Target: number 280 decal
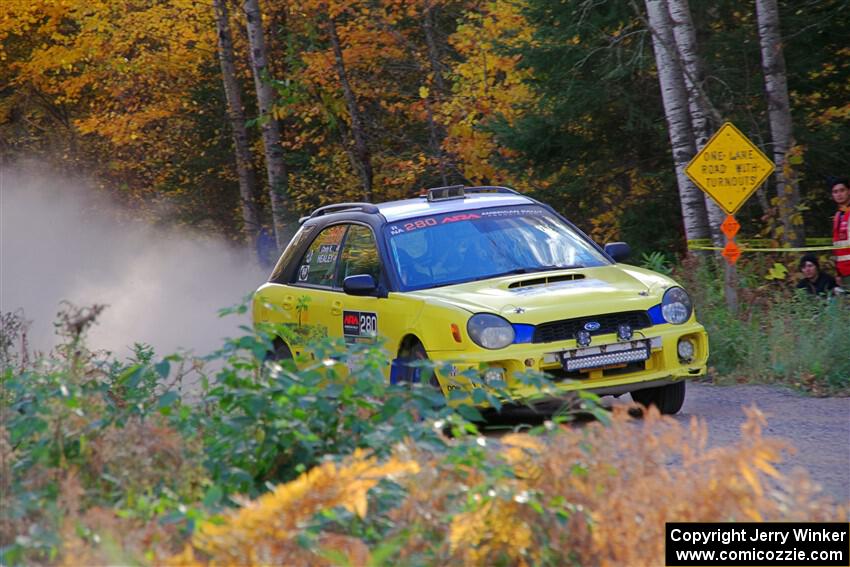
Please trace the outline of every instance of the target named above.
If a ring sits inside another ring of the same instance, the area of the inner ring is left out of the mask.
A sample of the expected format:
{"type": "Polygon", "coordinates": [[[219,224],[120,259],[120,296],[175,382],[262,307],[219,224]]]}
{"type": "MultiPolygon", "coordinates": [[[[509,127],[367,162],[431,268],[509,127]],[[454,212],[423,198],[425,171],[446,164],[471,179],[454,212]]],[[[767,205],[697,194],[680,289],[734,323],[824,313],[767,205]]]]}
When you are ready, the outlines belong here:
{"type": "Polygon", "coordinates": [[[343,311],[343,333],[346,339],[352,339],[359,342],[365,339],[370,342],[378,335],[377,315],[373,312],[343,311]]]}

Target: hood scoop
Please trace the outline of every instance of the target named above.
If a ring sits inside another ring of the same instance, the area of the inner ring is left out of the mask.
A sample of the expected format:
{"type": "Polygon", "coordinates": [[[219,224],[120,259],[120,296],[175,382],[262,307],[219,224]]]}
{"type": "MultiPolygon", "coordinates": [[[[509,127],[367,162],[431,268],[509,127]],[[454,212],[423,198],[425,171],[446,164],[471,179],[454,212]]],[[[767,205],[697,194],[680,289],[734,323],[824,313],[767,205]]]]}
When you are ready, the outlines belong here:
{"type": "Polygon", "coordinates": [[[511,283],[508,287],[509,289],[527,287],[541,285],[546,285],[558,282],[571,281],[585,278],[584,274],[557,274],[557,275],[538,277],[523,280],[511,283]]]}

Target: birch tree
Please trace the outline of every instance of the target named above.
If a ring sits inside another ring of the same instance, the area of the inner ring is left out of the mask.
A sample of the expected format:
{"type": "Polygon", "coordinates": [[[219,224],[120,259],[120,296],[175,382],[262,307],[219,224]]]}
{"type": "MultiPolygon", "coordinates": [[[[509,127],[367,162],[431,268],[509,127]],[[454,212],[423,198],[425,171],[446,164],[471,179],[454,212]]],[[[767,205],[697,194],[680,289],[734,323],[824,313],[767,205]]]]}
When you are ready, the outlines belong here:
{"type": "Polygon", "coordinates": [[[262,137],[264,148],[275,236],[278,248],[282,250],[287,243],[292,228],[288,224],[289,211],[287,174],[284,159],[279,122],[273,117],[271,112],[275,99],[274,89],[272,88],[264,37],[262,21],[258,0],[245,0],[243,7],[250,48],[252,72],[254,79],[262,128],[262,137]]]}
{"type": "MultiPolygon", "coordinates": [[[[688,101],[688,105],[695,145],[695,151],[699,152],[705,145],[713,132],[722,120],[719,113],[713,106],[703,88],[703,67],[697,51],[696,36],[688,0],[667,0],[678,59],[682,70],[688,101]]],[[[725,213],[708,194],[703,194],[705,203],[712,240],[715,246],[723,246],[725,240],[719,225],[725,220],[725,213]]]]}
{"type": "Polygon", "coordinates": [[[708,238],[709,234],[705,200],[703,194],[686,175],[685,168],[695,154],[695,144],[690,119],[688,98],[682,70],[672,49],[675,44],[672,26],[666,0],[645,0],[648,18],[648,24],[651,34],[663,104],[672,149],[686,238],[690,240],[708,238]]]}
{"type": "Polygon", "coordinates": [[[775,175],[780,217],[784,230],[782,241],[797,246],[804,244],[804,237],[802,216],[796,211],[800,200],[798,184],[788,159],[790,151],[794,146],[785,62],[782,47],[778,6],[776,0],[756,0],[756,8],[762,63],[768,107],[768,112],[773,149],[773,159],[776,165],[775,175]]]}
{"type": "Polygon", "coordinates": [[[231,128],[237,169],[244,234],[249,241],[253,241],[259,230],[259,221],[256,204],[256,177],[251,161],[246,124],[240,90],[236,78],[232,40],[226,0],[213,0],[218,37],[218,52],[227,107],[227,113],[231,128]]]}

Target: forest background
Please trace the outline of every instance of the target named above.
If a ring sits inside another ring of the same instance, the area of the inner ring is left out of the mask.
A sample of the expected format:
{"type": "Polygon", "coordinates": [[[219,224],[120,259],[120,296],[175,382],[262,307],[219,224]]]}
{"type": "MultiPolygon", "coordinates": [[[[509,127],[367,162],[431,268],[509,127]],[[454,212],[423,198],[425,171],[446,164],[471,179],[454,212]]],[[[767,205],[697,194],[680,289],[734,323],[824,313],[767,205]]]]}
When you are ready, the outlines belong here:
{"type": "MultiPolygon", "coordinates": [[[[408,0],[257,2],[174,0],[5,0],[0,8],[0,160],[8,164],[25,155],[61,170],[92,175],[103,189],[153,224],[189,226],[251,243],[263,226],[276,228],[279,245],[294,231],[294,219],[320,205],[343,201],[380,201],[414,195],[425,187],[458,183],[511,185],[554,206],[599,241],[626,240],[638,251],[685,252],[686,235],[656,63],[660,34],[650,24],[652,6],[667,2],[601,2],[586,0],[408,0]]],[[[847,41],[850,5],[841,0],[759,2],[719,1],[690,3],[701,75],[692,78],[708,107],[709,131],[730,119],[768,155],[774,157],[757,14],[773,4],[781,27],[776,50],[784,57],[793,135],[779,173],[792,177],[801,197],[784,210],[773,178],[739,213],[745,235],[782,240],[791,214],[807,236],[828,236],[832,206],[825,179],[850,172],[850,48],[847,41]]]]}
{"type": "MultiPolygon", "coordinates": [[[[56,205],[83,177],[157,234],[185,228],[249,245],[268,227],[283,244],[299,216],[330,202],[411,197],[426,187],[458,183],[511,185],[556,207],[598,241],[627,240],[640,253],[683,254],[690,238],[707,236],[710,205],[681,174],[682,165],[723,121],[731,121],[780,165],[776,176],[737,214],[745,233],[786,245],[829,233],[833,208],[825,179],[850,172],[850,51],[847,36],[850,1],[686,0],[404,0],[265,2],[254,0],[3,0],[0,4],[0,168],[35,161],[49,172],[51,197],[19,202],[56,205]],[[690,44],[676,31],[694,31],[690,44]]],[[[25,281],[9,258],[46,266],[30,283],[44,305],[46,284],[73,280],[80,270],[110,286],[85,256],[108,255],[86,247],[98,240],[127,262],[98,263],[127,278],[114,286],[128,302],[100,291],[91,307],[64,306],[55,327],[62,343],[48,355],[29,356],[23,310],[0,319],[0,564],[240,564],[251,554],[264,564],[554,564],[661,564],[664,521],[806,521],[846,518],[848,512],[821,498],[815,482],[777,472],[783,444],[762,436],[765,417],[752,407],[739,444],[723,449],[709,446],[704,421],[685,427],[650,412],[638,428],[624,410],[611,416],[590,399],[583,408],[601,421],[574,431],[543,425],[530,436],[504,436],[495,452],[465,414],[447,407],[434,391],[385,385],[383,351],[356,353],[361,365],[329,387],[323,361],[335,358],[347,369],[351,354],[318,344],[321,364],[299,374],[264,362],[273,334],[254,332],[218,343],[211,355],[164,354],[139,341],[127,360],[88,347],[87,336],[107,301],[130,332],[111,332],[122,341],[139,337],[142,309],[159,339],[169,328],[181,342],[195,337],[204,300],[238,285],[222,277],[251,269],[235,256],[153,239],[124,222],[120,239],[111,223],[84,240],[63,230],[54,257],[24,238],[3,249],[3,274],[25,281]],[[132,283],[149,284],[164,263],[162,285],[141,296],[132,283]],[[194,323],[192,333],[173,328],[178,310],[194,323]],[[188,259],[219,255],[207,272],[188,259]]],[[[792,298],[788,284],[741,267],[741,310],[727,312],[716,271],[691,256],[673,274],[691,291],[712,341],[712,375],[734,381],[777,381],[820,395],[847,393],[850,361],[832,354],[843,350],[848,313],[841,303],[792,298]]],[[[4,232],[7,218],[39,216],[38,206],[9,207],[15,176],[3,190],[4,232]]],[[[92,219],[74,214],[68,223],[46,218],[69,232],[92,219]]]]}

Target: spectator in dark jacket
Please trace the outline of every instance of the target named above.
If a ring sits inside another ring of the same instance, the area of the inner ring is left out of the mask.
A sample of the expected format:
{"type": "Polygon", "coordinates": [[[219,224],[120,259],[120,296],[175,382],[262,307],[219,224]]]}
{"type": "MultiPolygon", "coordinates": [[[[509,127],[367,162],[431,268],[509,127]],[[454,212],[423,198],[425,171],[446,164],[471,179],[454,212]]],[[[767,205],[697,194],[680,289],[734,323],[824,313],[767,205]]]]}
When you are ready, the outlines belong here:
{"type": "Polygon", "coordinates": [[[800,259],[799,268],[803,275],[803,279],[798,282],[797,289],[803,289],[813,295],[831,295],[837,286],[835,278],[821,271],[818,259],[814,254],[806,254],[800,259]]]}

